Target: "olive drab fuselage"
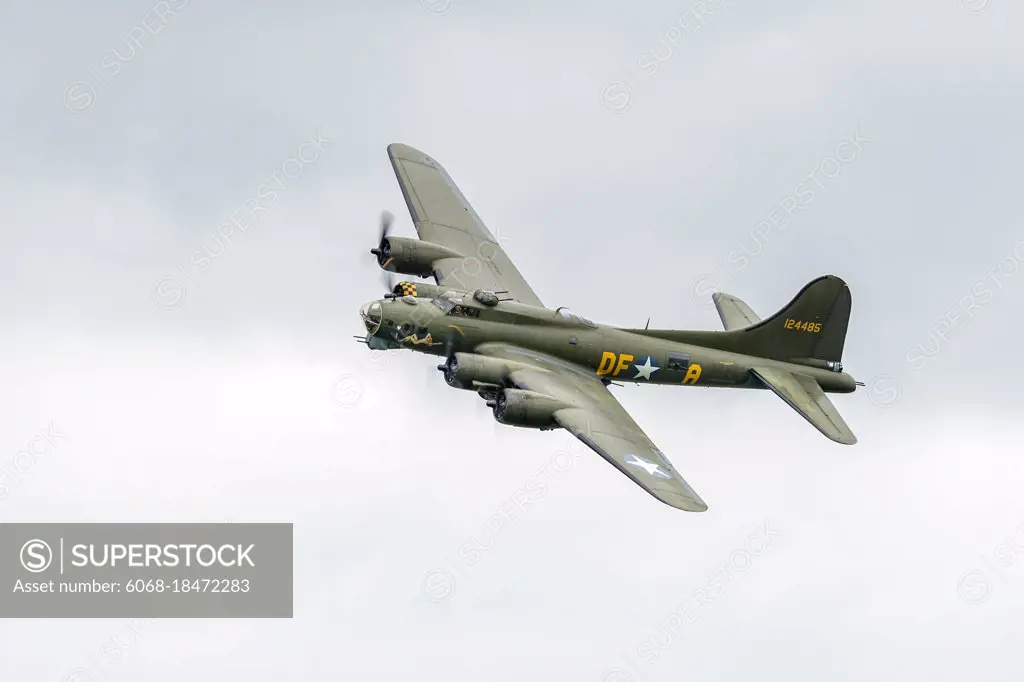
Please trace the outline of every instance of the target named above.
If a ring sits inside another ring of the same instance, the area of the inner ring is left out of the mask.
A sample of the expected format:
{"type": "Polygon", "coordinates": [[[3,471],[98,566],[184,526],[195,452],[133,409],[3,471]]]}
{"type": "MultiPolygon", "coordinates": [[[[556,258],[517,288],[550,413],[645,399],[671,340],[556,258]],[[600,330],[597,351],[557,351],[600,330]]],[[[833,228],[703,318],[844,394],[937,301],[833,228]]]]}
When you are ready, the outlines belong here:
{"type": "MultiPolygon", "coordinates": [[[[513,301],[490,301],[492,305],[481,304],[473,295],[458,292],[432,299],[410,295],[383,299],[366,304],[361,311],[368,332],[367,341],[371,348],[403,348],[443,357],[454,352],[471,352],[483,343],[498,342],[545,354],[588,368],[606,381],[714,387],[764,388],[764,384],[752,374],[751,367],[780,367],[812,376],[826,392],[850,393],[855,390],[855,381],[848,373],[777,359],[768,359],[695,344],[659,338],[656,331],[632,330],[597,324],[563,309],[555,310],[526,305],[513,301]]],[[[704,340],[709,332],[697,332],[704,340]]]]}

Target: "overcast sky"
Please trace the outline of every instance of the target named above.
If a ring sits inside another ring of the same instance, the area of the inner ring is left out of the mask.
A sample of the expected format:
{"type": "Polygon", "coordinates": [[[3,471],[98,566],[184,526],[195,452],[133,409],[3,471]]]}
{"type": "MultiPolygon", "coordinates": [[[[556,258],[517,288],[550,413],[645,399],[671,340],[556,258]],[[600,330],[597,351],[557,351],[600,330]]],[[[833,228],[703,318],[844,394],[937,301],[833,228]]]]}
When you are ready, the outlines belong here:
{"type": "Polygon", "coordinates": [[[6,263],[0,270],[0,468],[47,428],[63,434],[0,500],[3,521],[287,521],[295,523],[295,618],[281,621],[7,621],[0,624],[3,678],[28,682],[314,679],[635,682],[784,679],[796,682],[1020,680],[1024,578],[1024,519],[1019,340],[1024,329],[1024,234],[1019,205],[1024,147],[1024,7],[1009,0],[787,2],[503,3],[437,0],[365,3],[120,0],[86,5],[7,0],[0,5],[0,242],[6,263]],[[852,448],[832,444],[770,393],[623,386],[614,392],[709,506],[705,514],[686,514],[657,502],[562,432],[538,433],[498,426],[475,394],[446,388],[430,359],[403,352],[373,355],[357,343],[359,305],[381,294],[372,248],[382,208],[396,213],[396,234],[414,234],[384,149],[396,140],[418,147],[443,163],[542,299],[613,325],[719,329],[709,291],[724,289],[766,317],[819,274],[838,274],[853,290],[853,310],[843,363],[867,388],[834,400],[861,442],[852,448]],[[506,518],[510,498],[540,471],[549,479],[544,498],[506,518]],[[243,232],[222,226],[252,201],[266,208],[243,232]],[[113,638],[125,649],[113,660],[102,654],[113,638]]]}

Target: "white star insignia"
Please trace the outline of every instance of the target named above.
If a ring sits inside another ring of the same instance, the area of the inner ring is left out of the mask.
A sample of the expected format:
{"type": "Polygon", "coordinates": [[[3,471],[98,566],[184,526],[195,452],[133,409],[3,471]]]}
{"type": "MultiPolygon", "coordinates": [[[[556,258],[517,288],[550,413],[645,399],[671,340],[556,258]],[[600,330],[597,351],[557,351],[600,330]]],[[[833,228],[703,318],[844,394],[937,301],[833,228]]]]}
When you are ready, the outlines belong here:
{"type": "Polygon", "coordinates": [[[648,355],[645,362],[643,365],[634,365],[634,368],[638,371],[634,377],[635,380],[642,377],[645,379],[650,380],[652,373],[660,369],[656,364],[652,364],[652,358],[648,355]]]}
{"type": "Polygon", "coordinates": [[[628,454],[624,457],[624,461],[628,464],[644,469],[649,475],[660,478],[668,479],[672,478],[671,474],[659,465],[633,454],[628,454]]]}

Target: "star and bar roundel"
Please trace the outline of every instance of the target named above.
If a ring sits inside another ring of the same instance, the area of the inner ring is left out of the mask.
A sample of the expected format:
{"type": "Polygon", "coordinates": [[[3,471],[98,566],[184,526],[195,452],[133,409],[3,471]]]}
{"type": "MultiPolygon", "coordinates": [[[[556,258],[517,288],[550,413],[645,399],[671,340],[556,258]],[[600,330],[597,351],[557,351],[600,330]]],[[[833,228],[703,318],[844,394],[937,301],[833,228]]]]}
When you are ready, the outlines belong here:
{"type": "Polygon", "coordinates": [[[624,458],[625,463],[643,470],[649,475],[656,478],[671,479],[672,474],[663,467],[656,463],[634,454],[626,454],[624,458]]]}
{"type": "MultiPolygon", "coordinates": [[[[607,376],[613,378],[622,377],[636,382],[642,379],[648,381],[661,379],[665,377],[653,377],[662,368],[657,359],[650,355],[643,355],[636,357],[630,354],[605,351],[602,355],[596,372],[598,376],[607,376]],[[633,369],[633,374],[622,374],[633,369]]],[[[673,368],[670,361],[669,369],[684,372],[683,384],[696,384],[701,375],[702,369],[700,363],[688,362],[685,366],[673,368]]]]}
{"type": "Polygon", "coordinates": [[[650,380],[653,373],[657,371],[660,367],[655,359],[651,356],[642,356],[639,360],[634,363],[633,368],[637,371],[633,378],[634,379],[644,378],[642,379],[650,380]]]}

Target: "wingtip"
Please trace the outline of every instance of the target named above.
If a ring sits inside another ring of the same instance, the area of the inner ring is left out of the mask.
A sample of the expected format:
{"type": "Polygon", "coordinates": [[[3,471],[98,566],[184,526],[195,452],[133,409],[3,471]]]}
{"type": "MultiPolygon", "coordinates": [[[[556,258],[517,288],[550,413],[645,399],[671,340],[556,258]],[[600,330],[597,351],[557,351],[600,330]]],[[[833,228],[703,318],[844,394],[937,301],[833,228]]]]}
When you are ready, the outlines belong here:
{"type": "Polygon", "coordinates": [[[847,434],[840,434],[836,435],[826,434],[829,439],[839,444],[851,446],[856,444],[858,441],[856,436],[851,433],[847,434]]]}
{"type": "Polygon", "coordinates": [[[825,436],[834,442],[844,445],[852,445],[857,444],[858,440],[854,433],[848,429],[840,429],[828,430],[820,429],[825,436]]]}
{"type": "Polygon", "coordinates": [[[409,145],[398,142],[393,142],[387,146],[387,151],[390,158],[394,160],[399,159],[421,163],[433,164],[433,161],[428,155],[417,149],[409,145]]]}
{"type": "Polygon", "coordinates": [[[663,493],[663,496],[658,498],[664,503],[674,508],[689,512],[699,513],[707,511],[708,505],[699,497],[695,495],[691,497],[682,495],[677,493],[663,493]]]}

